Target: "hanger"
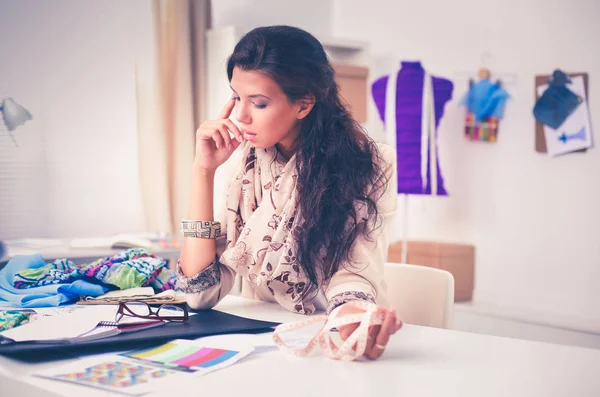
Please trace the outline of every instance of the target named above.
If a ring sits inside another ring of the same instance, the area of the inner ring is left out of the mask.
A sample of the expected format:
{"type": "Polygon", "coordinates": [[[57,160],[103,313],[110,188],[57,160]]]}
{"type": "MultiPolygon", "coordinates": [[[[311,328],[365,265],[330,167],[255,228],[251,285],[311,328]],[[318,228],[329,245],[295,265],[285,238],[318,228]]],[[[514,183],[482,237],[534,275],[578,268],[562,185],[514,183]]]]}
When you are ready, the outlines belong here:
{"type": "Polygon", "coordinates": [[[487,59],[491,58],[488,52],[484,51],[480,56],[481,62],[481,66],[477,74],[477,75],[480,80],[483,79],[488,79],[491,77],[491,73],[487,66],[487,59]]]}
{"type": "MultiPolygon", "coordinates": [[[[490,79],[492,76],[489,65],[489,61],[492,57],[488,51],[483,51],[480,55],[480,67],[477,72],[477,79],[481,80],[484,79],[490,79]]],[[[506,84],[510,85],[516,83],[517,78],[515,73],[495,73],[497,80],[496,84],[500,85],[504,85],[506,84]]],[[[453,79],[458,80],[467,80],[470,87],[474,82],[473,71],[458,71],[453,74],[453,79]]]]}

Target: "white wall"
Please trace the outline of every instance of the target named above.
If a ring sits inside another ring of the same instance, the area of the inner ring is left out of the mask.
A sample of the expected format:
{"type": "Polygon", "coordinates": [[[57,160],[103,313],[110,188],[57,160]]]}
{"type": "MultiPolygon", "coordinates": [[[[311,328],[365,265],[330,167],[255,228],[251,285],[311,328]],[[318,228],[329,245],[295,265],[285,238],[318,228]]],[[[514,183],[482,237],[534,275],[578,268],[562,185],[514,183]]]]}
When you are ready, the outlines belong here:
{"type": "Polygon", "coordinates": [[[244,33],[258,26],[271,25],[287,25],[296,26],[306,30],[315,35],[327,35],[331,32],[332,10],[332,0],[314,0],[292,1],[270,0],[211,0],[213,27],[219,27],[233,25],[244,33]]]}
{"type": "Polygon", "coordinates": [[[363,1],[339,0],[333,2],[333,35],[369,41],[373,57],[372,80],[390,72],[390,67],[401,60],[420,60],[431,73],[455,80],[454,100],[448,104],[440,129],[440,148],[441,164],[450,194],[449,198],[410,198],[409,217],[409,238],[473,243],[476,247],[476,280],[475,301],[522,309],[573,323],[591,320],[600,325],[600,218],[600,150],[594,148],[585,154],[574,154],[554,159],[534,151],[534,123],[531,113],[534,102],[534,75],[551,73],[557,67],[570,72],[586,71],[590,74],[590,109],[597,143],[599,135],[600,101],[595,100],[600,89],[600,54],[598,50],[600,3],[594,0],[556,1],[532,0],[425,2],[382,0],[363,1]],[[507,106],[505,120],[501,123],[498,144],[467,142],[462,136],[464,110],[456,103],[466,90],[465,71],[475,75],[485,51],[490,55],[488,65],[493,73],[516,74],[516,81],[506,86],[512,97],[507,106]]]}
{"type": "MultiPolygon", "coordinates": [[[[143,231],[145,227],[138,178],[134,61],[136,56],[144,55],[138,46],[140,23],[150,19],[148,0],[85,0],[54,0],[50,2],[30,0],[0,0],[0,99],[11,96],[32,112],[34,120],[16,130],[22,144],[18,149],[13,147],[4,129],[0,127],[0,146],[2,150],[0,163],[0,238],[109,235],[117,233],[143,231]],[[20,178],[13,178],[18,164],[20,178]]],[[[300,26],[316,34],[328,34],[331,23],[331,1],[310,0],[304,3],[290,3],[271,0],[247,1],[225,0],[212,3],[215,27],[234,23],[243,31],[265,24],[288,24],[300,26]]]]}
{"type": "MultiPolygon", "coordinates": [[[[24,0],[18,1],[0,0],[0,84],[2,96],[12,96],[32,112],[34,120],[18,130],[19,134],[46,138],[45,171],[48,179],[37,199],[40,206],[47,205],[47,222],[42,222],[38,211],[24,218],[29,236],[74,236],[109,235],[114,233],[140,231],[144,229],[137,170],[136,112],[134,78],[134,57],[130,38],[132,21],[148,9],[145,1],[96,0],[92,1],[62,0],[44,1],[24,0]]],[[[23,198],[31,190],[31,186],[44,181],[32,180],[21,186],[23,198]]],[[[34,148],[24,141],[19,149],[28,157],[34,148]]],[[[31,199],[25,205],[33,207],[31,199]]]]}

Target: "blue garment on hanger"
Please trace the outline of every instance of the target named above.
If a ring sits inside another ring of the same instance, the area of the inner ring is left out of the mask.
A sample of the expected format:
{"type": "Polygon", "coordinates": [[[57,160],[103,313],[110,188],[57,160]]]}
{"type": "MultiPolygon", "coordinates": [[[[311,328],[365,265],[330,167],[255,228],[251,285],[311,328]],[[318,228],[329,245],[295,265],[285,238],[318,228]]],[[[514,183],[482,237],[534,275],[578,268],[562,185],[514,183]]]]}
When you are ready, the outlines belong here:
{"type": "Polygon", "coordinates": [[[503,118],[505,102],[509,97],[508,92],[498,83],[493,83],[488,79],[481,79],[476,83],[472,83],[468,91],[460,102],[468,107],[469,112],[473,113],[475,117],[475,121],[479,122],[488,117],[494,117],[500,120],[503,118]]]}
{"type": "Polygon", "coordinates": [[[11,259],[0,272],[0,305],[5,306],[28,308],[43,307],[54,307],[64,303],[78,299],[79,295],[99,296],[109,291],[108,287],[83,280],[77,280],[71,283],[55,284],[25,289],[18,289],[14,287],[13,282],[15,273],[27,269],[39,268],[47,264],[40,254],[33,255],[18,255],[11,259]]]}

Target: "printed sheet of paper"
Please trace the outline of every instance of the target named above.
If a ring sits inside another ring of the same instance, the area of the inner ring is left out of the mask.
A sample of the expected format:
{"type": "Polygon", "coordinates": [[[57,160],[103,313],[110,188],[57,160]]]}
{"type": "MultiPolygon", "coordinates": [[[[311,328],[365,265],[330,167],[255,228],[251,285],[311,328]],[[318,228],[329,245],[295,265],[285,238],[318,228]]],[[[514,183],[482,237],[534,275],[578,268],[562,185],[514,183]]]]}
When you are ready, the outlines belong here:
{"type": "Polygon", "coordinates": [[[19,341],[36,340],[48,340],[66,338],[72,338],[82,334],[94,328],[99,321],[103,320],[114,321],[116,309],[115,307],[87,307],[86,310],[74,310],[53,315],[44,315],[27,324],[2,332],[3,336],[19,341]]]}
{"type": "MultiPolygon", "coordinates": [[[[571,77],[572,83],[567,85],[570,90],[583,98],[583,101],[577,108],[563,123],[559,128],[555,130],[545,124],[543,127],[547,147],[547,151],[550,156],[556,156],[583,149],[591,148],[592,144],[592,135],[588,104],[584,84],[583,76],[571,77]]],[[[537,88],[539,96],[547,89],[548,85],[542,85],[537,88]]]]}
{"type": "Polygon", "coordinates": [[[234,364],[253,351],[253,347],[231,350],[204,346],[201,341],[185,340],[174,340],[165,344],[152,348],[127,352],[118,354],[98,356],[73,362],[61,367],[35,373],[35,376],[108,390],[129,395],[138,395],[168,388],[186,381],[191,377],[199,377],[216,370],[223,369],[234,364]]]}
{"type": "Polygon", "coordinates": [[[196,375],[203,375],[216,370],[224,368],[233,364],[252,352],[253,348],[249,348],[232,350],[204,346],[197,341],[181,340],[175,340],[157,347],[124,353],[120,355],[144,363],[183,372],[193,373],[196,375]]]}

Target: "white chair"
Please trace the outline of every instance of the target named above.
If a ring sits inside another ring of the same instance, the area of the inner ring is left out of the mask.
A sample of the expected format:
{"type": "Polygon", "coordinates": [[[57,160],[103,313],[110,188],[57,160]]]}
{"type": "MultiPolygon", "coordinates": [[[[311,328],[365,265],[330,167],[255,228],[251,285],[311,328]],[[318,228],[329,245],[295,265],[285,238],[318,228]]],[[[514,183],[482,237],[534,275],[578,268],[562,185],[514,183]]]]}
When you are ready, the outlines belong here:
{"type": "Polygon", "coordinates": [[[388,304],[394,306],[405,323],[440,328],[450,328],[452,322],[454,298],[454,279],[451,273],[444,270],[418,265],[391,263],[387,262],[384,267],[384,278],[387,285],[387,292],[388,304]]]}

